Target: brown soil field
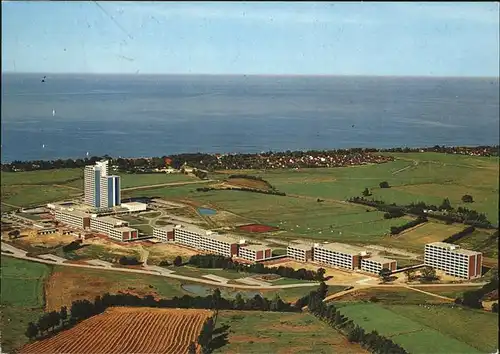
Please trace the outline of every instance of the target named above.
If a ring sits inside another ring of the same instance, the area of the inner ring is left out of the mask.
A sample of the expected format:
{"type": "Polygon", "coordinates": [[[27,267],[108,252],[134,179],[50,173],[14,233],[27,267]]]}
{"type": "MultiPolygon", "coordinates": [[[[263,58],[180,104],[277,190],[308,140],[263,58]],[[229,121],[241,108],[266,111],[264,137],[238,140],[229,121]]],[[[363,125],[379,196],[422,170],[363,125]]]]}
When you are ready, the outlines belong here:
{"type": "Polygon", "coordinates": [[[12,241],[22,248],[37,247],[52,248],[68,244],[75,240],[75,236],[67,235],[63,235],[58,233],[47,235],[37,235],[35,230],[21,232],[24,236],[12,241]]]}
{"type": "Polygon", "coordinates": [[[139,296],[152,295],[159,298],[155,287],[151,288],[147,281],[141,282],[133,281],[137,277],[132,274],[104,271],[89,269],[84,269],[68,267],[56,268],[52,273],[45,285],[46,311],[58,310],[63,306],[70,307],[73,300],[86,299],[93,301],[97,295],[101,296],[106,292],[113,293],[128,292],[139,296]]]}
{"type": "Polygon", "coordinates": [[[189,248],[180,246],[175,244],[155,244],[155,245],[144,247],[149,251],[148,262],[149,265],[157,264],[163,260],[167,260],[172,261],[177,256],[181,256],[182,258],[187,260],[191,256],[201,253],[201,252],[193,250],[189,248]]]}
{"type": "Polygon", "coordinates": [[[279,230],[279,228],[271,226],[260,224],[250,224],[246,225],[240,226],[237,228],[242,231],[249,232],[254,232],[258,233],[269,232],[279,230]]]}
{"type": "Polygon", "coordinates": [[[58,334],[53,337],[32,343],[24,346],[19,353],[53,354],[60,353],[70,354],[93,353],[119,354],[132,353],[185,353],[191,341],[196,341],[204,321],[211,315],[211,311],[205,310],[181,309],[135,308],[124,308],[118,307],[108,309],[102,314],[90,318],[78,324],[74,327],[58,334]]]}

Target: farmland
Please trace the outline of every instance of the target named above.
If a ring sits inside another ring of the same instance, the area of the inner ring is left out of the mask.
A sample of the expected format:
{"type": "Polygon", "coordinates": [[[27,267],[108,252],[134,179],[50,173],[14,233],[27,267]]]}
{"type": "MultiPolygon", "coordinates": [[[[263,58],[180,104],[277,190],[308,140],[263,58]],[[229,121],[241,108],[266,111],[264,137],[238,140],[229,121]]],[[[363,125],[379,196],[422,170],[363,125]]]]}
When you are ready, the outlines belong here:
{"type": "Polygon", "coordinates": [[[1,340],[1,346],[4,351],[9,352],[14,349],[25,343],[27,339],[24,335],[24,331],[27,323],[38,318],[43,311],[44,305],[44,295],[43,288],[45,279],[48,277],[51,268],[46,265],[24,261],[1,255],[1,277],[2,281],[1,288],[1,320],[0,333],[2,333],[1,340]]]}
{"type": "Polygon", "coordinates": [[[215,353],[275,353],[279,354],[290,353],[321,353],[358,354],[369,353],[356,344],[352,344],[344,337],[336,331],[310,314],[306,313],[290,314],[285,313],[248,311],[219,311],[218,326],[228,325],[230,333],[228,344],[215,351],[215,353]]]}
{"type": "Polygon", "coordinates": [[[179,353],[184,352],[192,341],[196,342],[197,337],[206,318],[211,317],[211,311],[205,310],[177,309],[137,308],[112,308],[107,310],[102,314],[87,319],[69,330],[60,333],[51,338],[32,343],[22,348],[20,353],[34,353],[38,354],[47,353],[118,353],[179,353]],[[133,324],[133,330],[131,330],[130,324],[133,324]]]}
{"type": "Polygon", "coordinates": [[[368,331],[376,330],[383,335],[388,336],[395,342],[399,344],[412,353],[470,353],[493,352],[497,346],[497,332],[498,320],[495,314],[481,312],[448,305],[385,305],[366,303],[352,303],[341,306],[339,311],[368,331]],[[478,336],[476,332],[469,328],[481,328],[482,335],[478,336]]]}

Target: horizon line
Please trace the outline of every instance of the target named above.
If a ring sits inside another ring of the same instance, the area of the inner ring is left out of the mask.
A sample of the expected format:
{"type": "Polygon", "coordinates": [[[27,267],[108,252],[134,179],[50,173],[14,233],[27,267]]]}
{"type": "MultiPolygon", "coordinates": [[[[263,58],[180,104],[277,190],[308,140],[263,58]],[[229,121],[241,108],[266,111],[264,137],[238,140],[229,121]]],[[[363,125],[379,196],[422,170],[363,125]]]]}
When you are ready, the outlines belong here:
{"type": "Polygon", "coordinates": [[[260,77],[325,77],[366,77],[389,78],[457,78],[500,79],[500,75],[486,76],[465,75],[461,76],[435,75],[391,75],[369,74],[256,74],[234,73],[225,74],[219,73],[142,73],[138,72],[134,73],[93,73],[71,72],[35,72],[3,71],[0,75],[83,75],[90,75],[125,76],[206,76],[227,76],[260,77]]]}

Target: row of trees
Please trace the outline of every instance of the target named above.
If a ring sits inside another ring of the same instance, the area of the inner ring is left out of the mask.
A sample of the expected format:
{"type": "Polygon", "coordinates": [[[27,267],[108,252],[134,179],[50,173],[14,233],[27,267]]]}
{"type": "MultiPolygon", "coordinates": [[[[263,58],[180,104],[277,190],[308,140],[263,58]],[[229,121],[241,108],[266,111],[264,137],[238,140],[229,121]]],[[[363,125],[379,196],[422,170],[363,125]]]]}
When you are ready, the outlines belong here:
{"type": "Polygon", "coordinates": [[[250,188],[242,187],[225,187],[221,188],[207,187],[200,187],[196,189],[196,191],[205,192],[206,192],[214,190],[231,190],[242,191],[258,193],[265,194],[273,195],[286,196],[286,193],[277,191],[275,190],[263,190],[250,188]]]}
{"type": "MultiPolygon", "coordinates": [[[[312,291],[307,297],[307,306],[309,312],[335,329],[346,335],[349,341],[360,343],[366,349],[378,354],[406,354],[407,352],[400,346],[389,339],[382,336],[376,331],[368,333],[362,328],[347,317],[343,315],[336,308],[334,304],[326,304],[324,300],[328,291],[326,284],[322,282],[316,291],[312,291]]],[[[304,299],[302,299],[300,304],[304,304],[304,299]]]]}
{"type": "Polygon", "coordinates": [[[234,261],[229,257],[225,257],[221,255],[209,254],[203,254],[191,256],[188,263],[191,265],[202,268],[219,268],[233,270],[240,272],[244,272],[262,274],[276,274],[283,277],[304,280],[313,280],[320,281],[324,280],[325,269],[319,268],[317,271],[307,270],[303,268],[296,270],[294,268],[281,266],[277,267],[267,267],[260,263],[249,264],[241,263],[234,261]]]}
{"type": "Polygon", "coordinates": [[[348,199],[349,202],[373,207],[378,210],[393,214],[398,213],[410,214],[418,216],[423,216],[430,217],[444,221],[448,223],[462,223],[478,227],[487,228],[492,228],[493,226],[484,213],[480,213],[474,210],[463,207],[453,208],[448,198],[445,198],[439,206],[434,205],[423,202],[412,203],[405,205],[397,205],[394,203],[388,204],[381,200],[372,199],[356,196],[348,199]]]}
{"type": "Polygon", "coordinates": [[[217,312],[219,309],[230,310],[246,310],[265,311],[296,312],[301,310],[289,303],[283,301],[277,293],[274,298],[270,300],[256,294],[253,298],[245,299],[238,293],[233,300],[227,299],[222,297],[219,289],[217,287],[213,293],[204,297],[194,297],[187,295],[180,297],[174,297],[170,299],[163,299],[157,300],[152,295],[148,295],[141,297],[130,294],[112,294],[107,293],[102,296],[97,296],[93,302],[86,300],[77,300],[72,302],[71,309],[68,317],[67,307],[62,307],[60,311],[53,311],[42,315],[36,323],[30,322],[25,333],[27,337],[31,339],[35,338],[39,335],[48,335],[57,333],[60,330],[72,326],[81,321],[103,312],[109,307],[118,306],[143,307],[170,308],[182,308],[213,309],[217,312]]]}
{"type": "Polygon", "coordinates": [[[443,242],[452,243],[453,243],[459,240],[465,236],[470,234],[474,232],[475,231],[475,227],[473,226],[469,226],[458,232],[446,238],[443,242]]]}
{"type": "Polygon", "coordinates": [[[394,226],[390,227],[390,231],[391,235],[395,235],[400,233],[403,231],[423,223],[427,222],[429,220],[424,216],[420,216],[416,218],[416,219],[404,224],[400,226],[394,226]]]}

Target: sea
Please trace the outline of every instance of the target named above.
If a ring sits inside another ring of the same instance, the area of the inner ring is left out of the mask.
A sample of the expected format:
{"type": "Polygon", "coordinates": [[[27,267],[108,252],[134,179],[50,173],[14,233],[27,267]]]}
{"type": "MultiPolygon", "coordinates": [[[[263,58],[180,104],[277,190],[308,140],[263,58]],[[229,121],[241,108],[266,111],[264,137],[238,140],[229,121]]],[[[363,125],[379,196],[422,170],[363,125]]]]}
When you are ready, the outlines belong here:
{"type": "Polygon", "coordinates": [[[499,143],[499,78],[462,78],[307,76],[121,75],[25,74],[3,73],[1,87],[1,159],[3,163],[19,160],[82,158],[87,156],[145,157],[197,152],[216,153],[254,153],[264,151],[274,151],[368,147],[382,148],[397,147],[494,145],[499,143]]]}

